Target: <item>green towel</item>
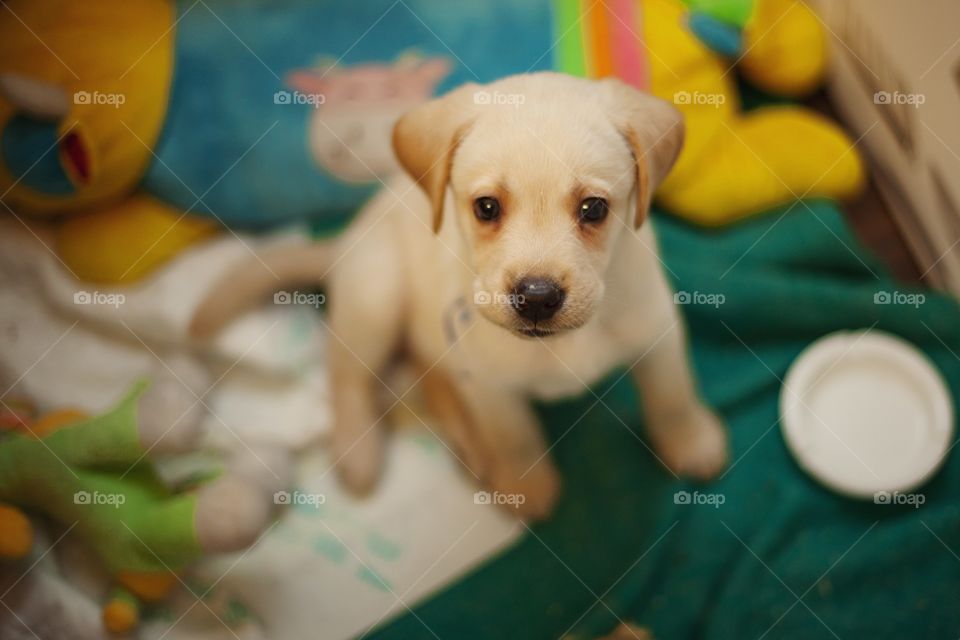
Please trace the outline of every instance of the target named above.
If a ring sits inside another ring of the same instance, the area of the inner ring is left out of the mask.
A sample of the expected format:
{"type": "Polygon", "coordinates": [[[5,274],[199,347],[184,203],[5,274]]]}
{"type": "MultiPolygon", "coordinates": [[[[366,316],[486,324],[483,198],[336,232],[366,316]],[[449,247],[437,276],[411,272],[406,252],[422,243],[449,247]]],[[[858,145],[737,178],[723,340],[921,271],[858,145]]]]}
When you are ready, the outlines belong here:
{"type": "Polygon", "coordinates": [[[960,380],[960,306],[928,290],[920,307],[874,304],[876,292],[908,291],[857,243],[832,203],[810,201],[811,212],[801,205],[718,232],[696,230],[665,216],[657,216],[662,252],[677,290],[723,295],[723,305],[684,305],[692,336],[694,359],[704,393],[730,424],[734,465],[719,481],[701,487],[679,481],[661,469],[637,436],[644,437],[631,381],[616,374],[594,389],[602,404],[591,394],[540,409],[551,438],[559,440],[553,452],[564,477],[564,495],[552,520],[533,527],[517,545],[377,632],[374,638],[494,638],[498,639],[587,638],[610,631],[621,619],[649,627],[657,639],[698,638],[743,640],[761,638],[960,638],[960,457],[955,450],[935,479],[922,489],[926,502],[919,509],[852,501],[820,487],[793,463],[777,423],[780,382],[792,361],[812,341],[835,330],[877,328],[902,336],[926,352],[944,375],[954,396],[960,380]],[[685,489],[724,496],[721,506],[675,504],[674,494],[685,489]]]}

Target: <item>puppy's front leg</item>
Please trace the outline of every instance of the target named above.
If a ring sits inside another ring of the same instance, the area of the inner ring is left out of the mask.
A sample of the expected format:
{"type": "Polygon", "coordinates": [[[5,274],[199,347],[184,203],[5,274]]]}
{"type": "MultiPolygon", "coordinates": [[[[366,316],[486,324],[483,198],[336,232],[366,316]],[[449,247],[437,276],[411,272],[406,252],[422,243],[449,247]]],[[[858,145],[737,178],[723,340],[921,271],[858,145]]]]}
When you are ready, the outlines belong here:
{"type": "Polygon", "coordinates": [[[334,422],[332,430],[331,451],[337,474],[348,490],[356,494],[365,494],[373,488],[380,475],[383,459],[383,427],[379,422],[376,386],[381,383],[370,373],[348,343],[341,343],[331,340],[329,350],[330,380],[334,422]]]}
{"type": "Polygon", "coordinates": [[[709,479],[721,471],[727,462],[727,439],[725,427],[716,415],[701,402],[691,371],[687,353],[683,323],[679,318],[632,369],[633,377],[643,400],[650,437],[658,454],[666,466],[675,473],[699,479],[709,479]]]}
{"type": "Polygon", "coordinates": [[[331,391],[334,416],[331,446],[334,463],[340,478],[351,492],[362,494],[372,489],[381,474],[384,453],[382,408],[377,400],[379,387],[383,384],[379,377],[397,347],[402,329],[403,289],[399,270],[394,266],[402,262],[390,237],[390,227],[384,224],[373,228],[344,254],[330,281],[329,356],[331,391]]]}
{"type": "Polygon", "coordinates": [[[461,394],[475,426],[476,441],[473,445],[483,450],[479,457],[486,457],[489,461],[483,481],[490,489],[515,498],[507,503],[522,517],[536,520],[548,517],[560,493],[560,478],[550,456],[537,419],[527,400],[523,396],[470,381],[460,381],[461,394]]]}

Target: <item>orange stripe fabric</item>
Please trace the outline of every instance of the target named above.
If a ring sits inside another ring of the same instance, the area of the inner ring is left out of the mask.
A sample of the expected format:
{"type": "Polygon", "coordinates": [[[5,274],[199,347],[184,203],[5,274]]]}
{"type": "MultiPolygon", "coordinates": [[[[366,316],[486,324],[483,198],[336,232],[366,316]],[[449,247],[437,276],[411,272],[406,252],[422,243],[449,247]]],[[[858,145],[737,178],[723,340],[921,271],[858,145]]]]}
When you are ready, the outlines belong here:
{"type": "Polygon", "coordinates": [[[584,19],[584,24],[587,32],[585,38],[589,54],[588,59],[588,67],[591,78],[600,78],[614,76],[616,72],[614,64],[611,45],[612,43],[608,13],[603,0],[584,0],[584,3],[591,2],[590,6],[585,9],[587,13],[584,19]]]}

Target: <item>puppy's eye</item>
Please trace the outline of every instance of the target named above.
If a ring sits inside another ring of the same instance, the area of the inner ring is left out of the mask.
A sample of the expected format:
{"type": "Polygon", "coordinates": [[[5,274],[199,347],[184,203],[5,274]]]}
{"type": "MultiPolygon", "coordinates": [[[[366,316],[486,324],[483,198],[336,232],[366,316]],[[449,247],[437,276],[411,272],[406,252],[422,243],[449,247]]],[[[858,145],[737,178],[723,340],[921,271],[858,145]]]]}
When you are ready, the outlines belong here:
{"type": "Polygon", "coordinates": [[[474,202],[474,212],[477,218],[482,221],[491,221],[495,220],[500,216],[501,210],[500,203],[496,198],[488,197],[479,197],[474,202]]]}
{"type": "Polygon", "coordinates": [[[602,221],[606,216],[608,212],[608,204],[606,200],[602,198],[591,197],[582,201],[579,210],[579,217],[580,221],[590,223],[596,223],[602,221]]]}

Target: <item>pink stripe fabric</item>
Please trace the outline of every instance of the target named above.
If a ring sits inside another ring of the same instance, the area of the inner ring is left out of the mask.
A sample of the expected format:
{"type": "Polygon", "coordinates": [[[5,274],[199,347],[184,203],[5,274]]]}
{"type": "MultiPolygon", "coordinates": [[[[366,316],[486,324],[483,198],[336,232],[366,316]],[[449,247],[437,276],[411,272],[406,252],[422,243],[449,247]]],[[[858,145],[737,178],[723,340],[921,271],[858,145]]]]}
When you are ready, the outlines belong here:
{"type": "Polygon", "coordinates": [[[612,56],[618,77],[625,82],[641,90],[649,90],[649,76],[646,49],[642,40],[643,32],[641,0],[606,0],[606,5],[609,16],[609,26],[611,37],[612,56]]]}

